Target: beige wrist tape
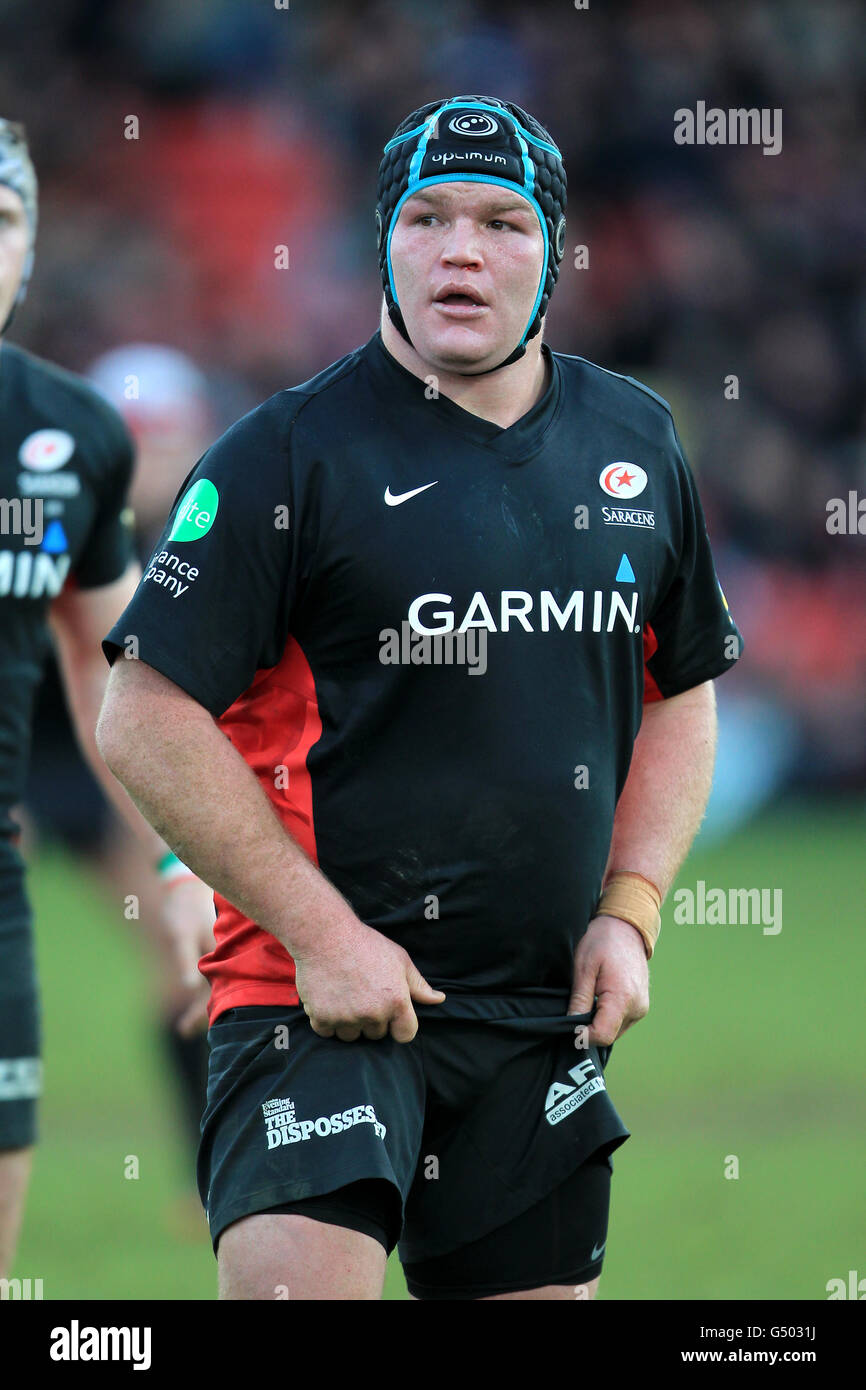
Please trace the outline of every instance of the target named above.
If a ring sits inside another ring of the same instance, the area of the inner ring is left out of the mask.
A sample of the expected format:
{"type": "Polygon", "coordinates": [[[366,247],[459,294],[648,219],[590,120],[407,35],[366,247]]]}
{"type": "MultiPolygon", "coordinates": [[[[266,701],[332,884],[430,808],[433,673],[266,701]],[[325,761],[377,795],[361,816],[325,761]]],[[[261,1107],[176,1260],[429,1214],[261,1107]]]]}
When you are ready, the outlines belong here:
{"type": "Polygon", "coordinates": [[[596,910],[596,915],[609,915],[629,923],[637,929],[643,938],[648,960],[652,956],[660,930],[661,893],[653,883],[640,874],[624,871],[613,874],[607,882],[596,910]]]}

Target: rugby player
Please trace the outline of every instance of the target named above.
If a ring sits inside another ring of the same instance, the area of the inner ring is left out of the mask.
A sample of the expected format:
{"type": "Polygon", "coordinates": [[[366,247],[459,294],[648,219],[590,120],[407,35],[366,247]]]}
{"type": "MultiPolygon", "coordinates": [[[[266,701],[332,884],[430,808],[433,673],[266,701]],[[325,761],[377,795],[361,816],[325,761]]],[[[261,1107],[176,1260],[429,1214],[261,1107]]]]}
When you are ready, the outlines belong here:
{"type": "Polygon", "coordinates": [[[105,760],[174,851],[216,888],[216,947],[199,966],[211,983],[209,1088],[198,1163],[223,1298],[377,1299],[395,1243],[415,1299],[568,1299],[594,1296],[605,1252],[613,1151],[629,1136],[603,1080],[612,1043],[648,1011],[648,971],[663,899],[699,825],[711,783],[715,734],[714,678],[734,665],[741,643],[716,578],[700,501],[666,403],[638,383],[543,345],[541,328],[565,246],[565,175],[558,147],[532,115],[497,98],[464,96],[427,104],[400,124],[379,165],[377,220],[384,300],[380,328],[367,343],[304,384],[278,393],[232,427],[189,472],[135,597],[103,643],[113,667],[96,737],[105,760]]]}
{"type": "MultiPolygon", "coordinates": [[[[199,954],[212,943],[213,904],[211,891],[183,866],[123,793],[96,750],[94,730],[107,679],[99,638],[133,593],[142,570],[133,560],[125,499],[133,464],[132,443],[117,413],[80,379],[2,340],[0,347],[0,489],[4,517],[0,544],[0,1277],[10,1268],[19,1231],[36,1137],[36,1107],[41,1088],[40,1012],[30,913],[12,809],[23,799],[34,697],[52,636],[55,644],[67,699],[82,750],[118,811],[140,836],[161,879],[163,925],[187,983],[187,1005],[179,1026],[191,1029],[205,1005],[191,982],[199,954]]],[[[21,125],[0,119],[0,340],[25,294],[32,267],[37,218],[37,180],[21,125]]]]}

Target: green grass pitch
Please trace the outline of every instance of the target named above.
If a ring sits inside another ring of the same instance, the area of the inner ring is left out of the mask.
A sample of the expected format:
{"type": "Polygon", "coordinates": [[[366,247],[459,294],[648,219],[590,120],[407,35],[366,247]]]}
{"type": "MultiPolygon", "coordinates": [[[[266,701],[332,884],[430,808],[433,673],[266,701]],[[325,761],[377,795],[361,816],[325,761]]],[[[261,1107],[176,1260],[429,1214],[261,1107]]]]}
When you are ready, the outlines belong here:
{"type": "MultiPolygon", "coordinates": [[[[679,879],[681,886],[782,888],[784,925],[778,935],[765,935],[760,925],[676,926],[669,901],[651,976],[651,1013],[616,1045],[608,1069],[609,1090],[633,1137],[615,1155],[612,1213],[600,1299],[824,1299],[826,1282],[853,1269],[866,1276],[866,1208],[864,1202],[863,846],[866,817],[861,807],[791,803],[763,816],[720,847],[696,847],[679,879]],[[739,1159],[739,1179],[724,1177],[730,1155],[739,1159]]],[[[36,910],[46,1032],[46,1092],[42,1108],[42,1134],[15,1276],[43,1279],[44,1298],[213,1299],[216,1267],[203,1225],[199,1239],[178,1240],[166,1222],[166,1210],[188,1185],[187,1159],[151,1032],[141,953],[132,926],[111,908],[97,881],[61,852],[46,849],[31,866],[30,889],[36,910]],[[138,1158],[138,1179],[123,1176],[130,1155],[138,1158]]],[[[392,1256],[385,1297],[407,1297],[399,1263],[392,1256]]]]}

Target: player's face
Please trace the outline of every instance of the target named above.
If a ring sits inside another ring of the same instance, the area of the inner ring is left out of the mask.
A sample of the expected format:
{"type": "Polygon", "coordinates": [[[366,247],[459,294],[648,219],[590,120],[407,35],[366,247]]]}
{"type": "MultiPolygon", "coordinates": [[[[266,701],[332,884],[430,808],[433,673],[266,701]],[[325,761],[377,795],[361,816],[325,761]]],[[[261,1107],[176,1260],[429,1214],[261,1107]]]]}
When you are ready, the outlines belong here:
{"type": "Polygon", "coordinates": [[[391,261],[397,297],[413,347],[424,360],[445,370],[484,369],[516,346],[526,329],[538,291],[544,256],[544,243],[539,221],[532,205],[517,192],[495,185],[456,182],[427,187],[405,201],[391,239],[391,261]]]}
{"type": "Polygon", "coordinates": [[[29,246],[29,230],[24,205],[19,195],[4,185],[0,185],[0,327],[4,323],[17,294],[29,246]]]}

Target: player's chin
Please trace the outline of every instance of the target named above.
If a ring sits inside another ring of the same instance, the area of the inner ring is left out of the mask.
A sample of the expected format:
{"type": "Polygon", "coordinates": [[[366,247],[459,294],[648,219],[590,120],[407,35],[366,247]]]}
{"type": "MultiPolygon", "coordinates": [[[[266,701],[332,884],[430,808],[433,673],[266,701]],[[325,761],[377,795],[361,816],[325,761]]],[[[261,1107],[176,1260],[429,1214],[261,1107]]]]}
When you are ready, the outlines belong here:
{"type": "Polygon", "coordinates": [[[459,372],[481,371],[496,361],[498,346],[495,335],[480,326],[469,324],[438,327],[426,335],[428,347],[427,358],[444,370],[459,372]]]}

